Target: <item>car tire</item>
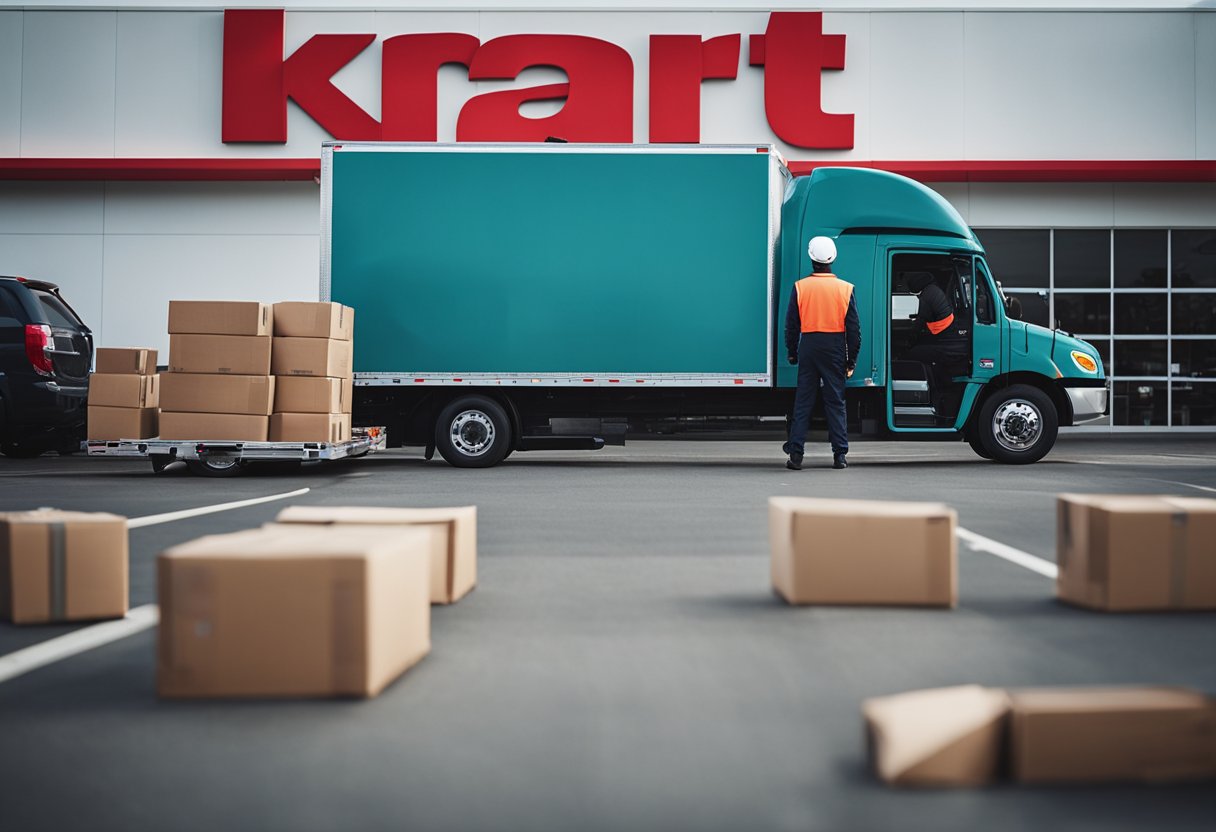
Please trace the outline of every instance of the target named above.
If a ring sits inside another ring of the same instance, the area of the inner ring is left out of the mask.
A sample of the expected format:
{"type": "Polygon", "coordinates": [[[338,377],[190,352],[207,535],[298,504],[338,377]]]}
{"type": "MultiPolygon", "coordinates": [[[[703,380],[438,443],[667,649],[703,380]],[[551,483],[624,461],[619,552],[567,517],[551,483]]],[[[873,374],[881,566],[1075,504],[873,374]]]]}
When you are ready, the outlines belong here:
{"type": "Polygon", "coordinates": [[[0,445],[0,453],[9,458],[16,459],[32,459],[40,456],[48,450],[44,444],[38,443],[29,443],[5,442],[0,445]]]}
{"type": "Polygon", "coordinates": [[[512,433],[510,421],[504,408],[493,400],[483,396],[467,396],[452,401],[440,412],[435,429],[435,448],[450,465],[463,468],[483,468],[495,466],[507,456],[512,443],[512,433]]]}
{"type": "Polygon", "coordinates": [[[209,458],[185,460],[187,468],[193,475],[216,478],[220,478],[238,476],[244,470],[246,463],[240,460],[229,457],[211,457],[209,458]]]}
{"type": "Polygon", "coordinates": [[[1041,459],[1052,449],[1058,434],[1058,414],[1054,403],[1044,391],[1030,385],[1016,384],[993,392],[983,403],[978,413],[975,432],[983,449],[996,461],[1008,464],[1029,464],[1041,459]]]}

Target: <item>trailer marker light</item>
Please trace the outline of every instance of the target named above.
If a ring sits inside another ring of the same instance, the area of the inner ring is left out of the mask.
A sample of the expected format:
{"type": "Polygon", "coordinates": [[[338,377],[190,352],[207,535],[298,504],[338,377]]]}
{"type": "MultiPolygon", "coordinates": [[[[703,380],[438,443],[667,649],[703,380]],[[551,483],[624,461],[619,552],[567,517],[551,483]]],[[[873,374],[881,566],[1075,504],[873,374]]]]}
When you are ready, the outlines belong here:
{"type": "Polygon", "coordinates": [[[743,379],[734,379],[734,383],[737,384],[744,384],[743,379]]]}
{"type": "Polygon", "coordinates": [[[636,379],[636,383],[642,384],[643,382],[644,384],[644,379],[636,379]]]}
{"type": "Polygon", "coordinates": [[[462,381],[462,379],[460,378],[454,378],[451,380],[455,383],[463,382],[462,381]]]}
{"type": "Polygon", "coordinates": [[[1073,350],[1070,355],[1075,365],[1084,372],[1091,373],[1096,373],[1098,368],[1095,359],[1086,353],[1081,351],[1073,350]]]}
{"type": "Polygon", "coordinates": [[[593,383],[595,379],[589,378],[584,378],[583,381],[585,383],[593,383]]]}
{"type": "Polygon", "coordinates": [[[422,378],[415,378],[414,381],[416,383],[422,383],[426,380],[422,378]]]}
{"type": "Polygon", "coordinates": [[[619,379],[608,379],[609,383],[619,383],[619,379]]]}

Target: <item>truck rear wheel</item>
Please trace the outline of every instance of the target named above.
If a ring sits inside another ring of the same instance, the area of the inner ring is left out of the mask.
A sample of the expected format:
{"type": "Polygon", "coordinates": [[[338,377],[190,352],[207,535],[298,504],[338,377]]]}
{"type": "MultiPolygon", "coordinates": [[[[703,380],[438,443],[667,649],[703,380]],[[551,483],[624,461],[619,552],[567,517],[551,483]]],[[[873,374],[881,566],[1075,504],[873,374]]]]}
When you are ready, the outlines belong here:
{"type": "Polygon", "coordinates": [[[469,396],[454,400],[440,412],[435,428],[435,447],[446,461],[455,467],[474,468],[492,467],[506,458],[511,446],[511,424],[505,411],[497,402],[482,396],[469,396]]]}
{"type": "Polygon", "coordinates": [[[1038,461],[1050,451],[1058,435],[1058,415],[1055,405],[1047,394],[1033,386],[1017,384],[995,392],[985,400],[979,411],[975,428],[981,447],[996,461],[1009,464],[1026,464],[1038,461]]]}

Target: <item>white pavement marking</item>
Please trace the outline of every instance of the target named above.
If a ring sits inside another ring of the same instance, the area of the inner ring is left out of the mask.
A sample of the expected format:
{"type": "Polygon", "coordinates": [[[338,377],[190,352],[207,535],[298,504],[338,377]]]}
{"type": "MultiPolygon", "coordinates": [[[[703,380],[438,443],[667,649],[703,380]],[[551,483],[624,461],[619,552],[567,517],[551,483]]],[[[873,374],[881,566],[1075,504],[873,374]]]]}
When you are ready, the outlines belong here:
{"type": "MultiPolygon", "coordinates": [[[[159,607],[155,604],[147,604],[130,610],[124,619],[95,624],[0,657],[0,684],[34,670],[138,633],[156,625],[159,619],[159,607]]],[[[255,505],[302,495],[311,491],[307,487],[286,493],[130,519],[128,528],[138,528],[255,505]]]]}
{"type": "Polygon", "coordinates": [[[1216,493],[1216,488],[1176,481],[1161,480],[1159,479],[1154,481],[1167,483],[1168,484],[1179,485],[1205,491],[1216,493]]]}
{"type": "Polygon", "coordinates": [[[970,549],[991,554],[1021,566],[1046,577],[1053,579],[1058,577],[1058,568],[1056,564],[1044,559],[975,533],[959,526],[955,533],[970,549]]]}
{"type": "Polygon", "coordinates": [[[137,528],[165,523],[183,519],[215,513],[303,495],[309,492],[310,488],[306,487],[293,491],[280,494],[207,506],[130,519],[128,523],[128,528],[137,528]]]}
{"type": "Polygon", "coordinates": [[[14,652],[0,657],[0,684],[39,668],[127,637],[155,626],[159,619],[158,605],[149,604],[131,609],[123,619],[96,624],[14,652]]]}

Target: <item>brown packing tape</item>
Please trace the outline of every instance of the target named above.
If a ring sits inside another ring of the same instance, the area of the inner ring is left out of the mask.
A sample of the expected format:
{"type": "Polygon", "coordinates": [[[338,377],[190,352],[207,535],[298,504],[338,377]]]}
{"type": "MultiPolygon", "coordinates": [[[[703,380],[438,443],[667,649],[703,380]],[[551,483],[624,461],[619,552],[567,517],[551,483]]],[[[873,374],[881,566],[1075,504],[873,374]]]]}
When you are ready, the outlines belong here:
{"type": "Polygon", "coordinates": [[[49,578],[50,620],[59,621],[66,618],[66,530],[63,522],[49,522],[46,526],[48,538],[48,549],[50,560],[49,578]]]}
{"type": "Polygon", "coordinates": [[[1187,570],[1187,549],[1189,526],[1186,512],[1175,511],[1171,516],[1171,523],[1170,606],[1174,608],[1183,608],[1185,597],[1187,570]]]}
{"type": "Polygon", "coordinates": [[[1084,508],[1084,515],[1086,527],[1086,544],[1088,548],[1088,561],[1086,565],[1087,601],[1092,604],[1104,607],[1109,604],[1110,584],[1109,572],[1111,539],[1110,530],[1113,519],[1109,510],[1095,506],[1084,508]]]}
{"type": "MultiPolygon", "coordinates": [[[[927,517],[924,524],[925,536],[924,550],[927,560],[925,576],[924,598],[935,598],[943,586],[950,587],[950,560],[945,561],[935,556],[942,537],[949,534],[949,518],[942,516],[927,517]]],[[[954,606],[953,601],[948,601],[947,606],[954,606]]]]}
{"type": "Polygon", "coordinates": [[[332,586],[331,603],[331,678],[332,692],[337,695],[357,695],[364,687],[364,669],[367,660],[363,648],[362,627],[365,618],[359,613],[364,598],[361,585],[353,579],[335,579],[332,586]]]}

